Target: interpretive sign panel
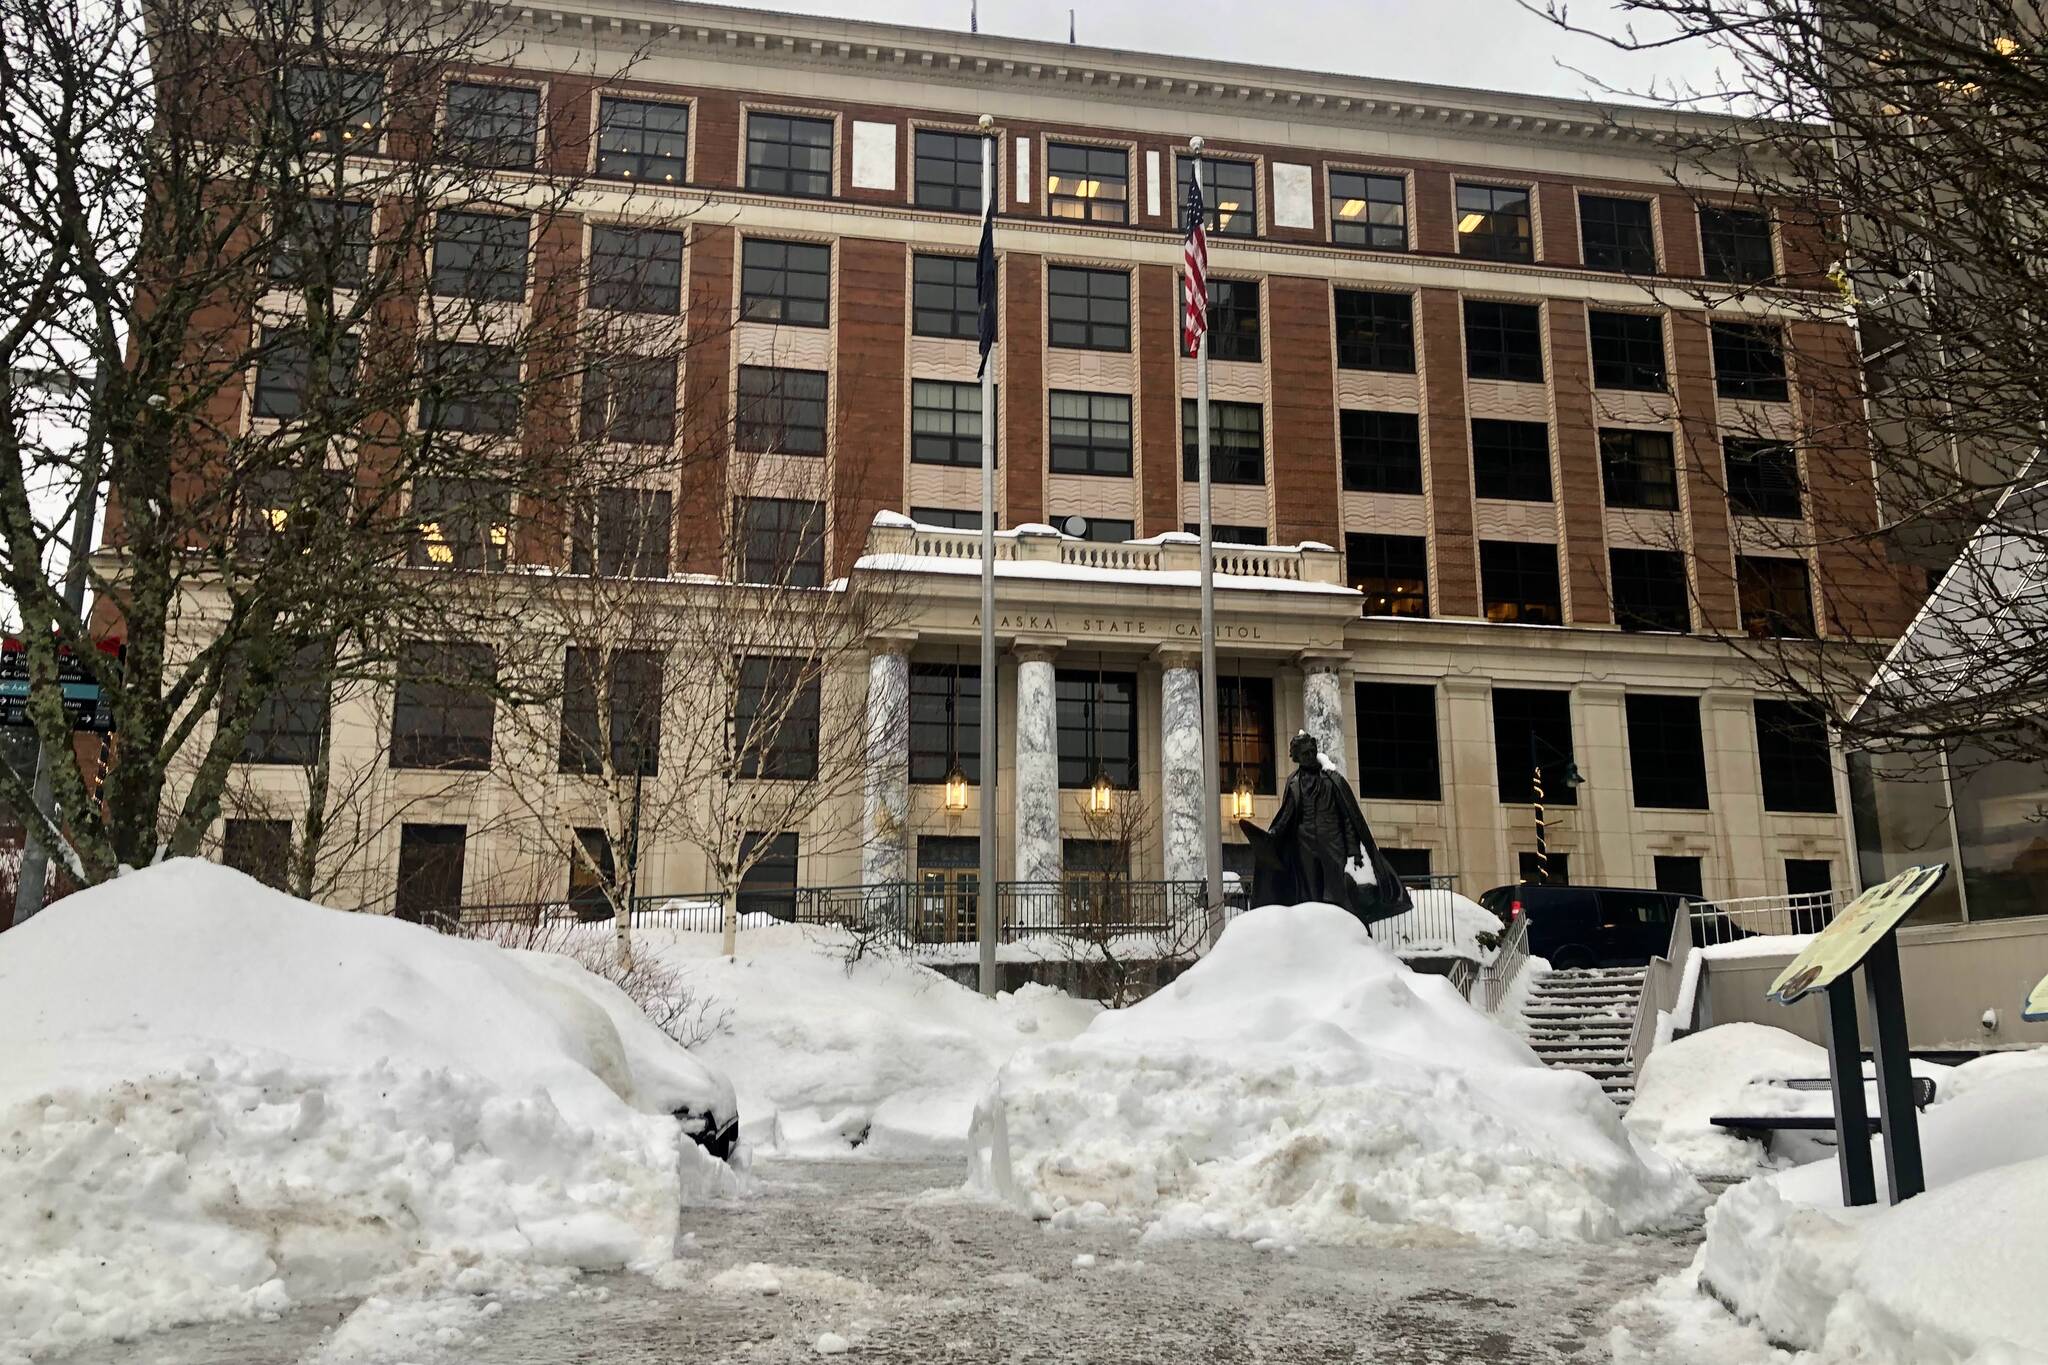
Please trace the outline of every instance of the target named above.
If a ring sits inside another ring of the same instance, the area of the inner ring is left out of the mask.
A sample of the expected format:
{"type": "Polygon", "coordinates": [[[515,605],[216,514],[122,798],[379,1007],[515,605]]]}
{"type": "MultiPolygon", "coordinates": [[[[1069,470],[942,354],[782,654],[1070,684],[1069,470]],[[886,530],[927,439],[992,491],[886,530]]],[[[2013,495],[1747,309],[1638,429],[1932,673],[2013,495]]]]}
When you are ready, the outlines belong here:
{"type": "Polygon", "coordinates": [[[1947,864],[1911,867],[1886,882],[1866,890],[1841,911],[1784,970],[1767,993],[1769,999],[1788,1005],[1812,992],[1823,989],[1856,969],[1870,949],[1895,927],[1947,875],[1947,864]]]}

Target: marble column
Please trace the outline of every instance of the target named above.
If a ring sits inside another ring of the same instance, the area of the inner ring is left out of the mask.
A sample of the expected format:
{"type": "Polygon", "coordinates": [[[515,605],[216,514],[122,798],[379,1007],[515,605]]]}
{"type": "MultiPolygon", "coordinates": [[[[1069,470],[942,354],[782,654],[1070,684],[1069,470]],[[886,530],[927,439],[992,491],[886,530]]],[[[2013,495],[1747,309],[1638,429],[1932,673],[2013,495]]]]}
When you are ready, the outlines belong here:
{"type": "Polygon", "coordinates": [[[1201,881],[1207,874],[1203,816],[1204,780],[1199,654],[1183,650],[1161,650],[1163,665],[1161,719],[1163,784],[1162,827],[1165,878],[1170,881],[1201,881]]]}
{"type": "Polygon", "coordinates": [[[866,713],[867,731],[865,750],[864,823],[862,878],[867,885],[908,880],[909,773],[908,764],[909,659],[907,642],[893,639],[875,640],[871,657],[866,713]]]}
{"type": "Polygon", "coordinates": [[[1015,876],[1022,881],[1057,882],[1061,877],[1062,856],[1060,838],[1058,761],[1053,646],[1019,645],[1014,649],[1018,660],[1014,725],[1015,742],[1014,837],[1015,876]]]}
{"type": "Polygon", "coordinates": [[[1344,679],[1349,666],[1349,656],[1338,654],[1305,653],[1298,659],[1304,671],[1303,702],[1303,729],[1315,737],[1321,750],[1341,772],[1348,773],[1349,757],[1343,720],[1344,679]]]}

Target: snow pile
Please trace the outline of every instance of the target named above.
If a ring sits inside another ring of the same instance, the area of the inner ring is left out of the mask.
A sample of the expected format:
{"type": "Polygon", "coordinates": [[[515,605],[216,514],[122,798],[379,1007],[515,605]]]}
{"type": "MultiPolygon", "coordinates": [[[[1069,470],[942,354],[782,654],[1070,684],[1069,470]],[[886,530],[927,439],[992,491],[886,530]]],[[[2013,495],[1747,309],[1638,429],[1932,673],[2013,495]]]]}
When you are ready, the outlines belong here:
{"type": "MultiPolygon", "coordinates": [[[[1702,1286],[1773,1340],[1809,1352],[1817,1362],[1854,1361],[1882,1365],[2007,1365],[2048,1359],[2048,1300],[2039,1291],[2041,1231],[2048,1216],[2048,1066],[1989,1059],[1954,1069],[1955,1093],[1920,1116],[1928,1191],[1897,1207],[1841,1208],[1838,1166],[1832,1159],[1754,1180],[1730,1190],[1710,1212],[1707,1239],[1694,1268],[1702,1286]]],[[[1872,1144],[1883,1199],[1882,1142],[1872,1144]]]]}
{"type": "Polygon", "coordinates": [[[519,955],[379,916],[340,913],[295,900],[212,864],[182,859],[70,897],[0,938],[0,989],[11,1035],[0,1061],[0,1358],[198,1321],[260,1314],[331,1296],[537,1287],[581,1268],[659,1263],[669,1259],[683,1198],[729,1188],[730,1174],[681,1136],[672,1108],[731,1112],[730,1086],[645,1022],[624,995],[567,960],[519,955]]]}
{"type": "Polygon", "coordinates": [[[755,1150],[799,1156],[956,1154],[964,1151],[975,1102],[997,1070],[1023,1042],[1073,1037],[1101,1010],[1099,1006],[1035,984],[990,1000],[939,973],[898,956],[868,954],[849,964],[845,940],[833,931],[785,925],[750,932],[739,939],[737,957],[726,959],[717,934],[640,932],[637,948],[684,972],[689,986],[728,1017],[726,1029],[694,1050],[736,1078],[743,1134],[755,1150]]]}
{"type": "Polygon", "coordinates": [[[1673,1216],[1698,1194],[1695,1183],[1673,1164],[1634,1146],[1598,1085],[1585,1075],[1543,1067],[1526,1044],[1469,1006],[1444,978],[1415,974],[1372,942],[1353,916],[1326,904],[1256,909],[1232,922],[1214,951],[1165,990],[1133,1008],[1104,1014],[1073,1042],[1024,1049],[1005,1066],[976,1112],[969,1184],[1037,1214],[1075,1222],[1103,1216],[1146,1226],[1150,1234],[1212,1233],[1254,1240],[1346,1242],[1418,1225],[1521,1246],[1546,1238],[1602,1239],[1673,1216]]]}
{"type": "MultiPolygon", "coordinates": [[[[1718,1025],[1656,1047],[1645,1060],[1625,1123],[1631,1132],[1667,1157],[1699,1175],[1734,1177],[1748,1174],[1767,1158],[1764,1145],[1712,1125],[1713,1116],[1789,1113],[1782,1104],[1801,1093],[1768,1084],[1771,1080],[1828,1075],[1826,1050],[1789,1032],[1747,1022],[1718,1025]]],[[[1824,1092],[1815,1097],[1824,1110],[1831,1101],[1824,1092]]]]}
{"type": "Polygon", "coordinates": [[[1371,926],[1375,940],[1400,955],[1462,958],[1481,964],[1493,961],[1504,927],[1497,916],[1466,897],[1444,889],[1424,888],[1410,890],[1414,909],[1371,926]]]}

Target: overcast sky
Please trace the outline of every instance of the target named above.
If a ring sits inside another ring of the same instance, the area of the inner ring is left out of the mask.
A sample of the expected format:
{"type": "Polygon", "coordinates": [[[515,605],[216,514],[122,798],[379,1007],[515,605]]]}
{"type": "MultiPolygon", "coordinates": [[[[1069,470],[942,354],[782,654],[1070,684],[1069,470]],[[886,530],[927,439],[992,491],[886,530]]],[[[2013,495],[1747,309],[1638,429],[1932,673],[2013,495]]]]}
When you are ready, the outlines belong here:
{"type": "MultiPolygon", "coordinates": [[[[1568,34],[1509,0],[979,0],[982,32],[1057,41],[1066,39],[1070,6],[1082,44],[1251,62],[1282,67],[1570,97],[1602,97],[1582,71],[1619,88],[1637,90],[1674,78],[1704,87],[1712,82],[1712,55],[1682,47],[1650,55],[1623,54],[1595,40],[1568,34]]],[[[967,30],[970,0],[724,0],[748,7],[967,30]]],[[[1570,10],[1574,22],[1619,31],[1624,19],[1603,0],[1579,0],[1570,10]]]]}

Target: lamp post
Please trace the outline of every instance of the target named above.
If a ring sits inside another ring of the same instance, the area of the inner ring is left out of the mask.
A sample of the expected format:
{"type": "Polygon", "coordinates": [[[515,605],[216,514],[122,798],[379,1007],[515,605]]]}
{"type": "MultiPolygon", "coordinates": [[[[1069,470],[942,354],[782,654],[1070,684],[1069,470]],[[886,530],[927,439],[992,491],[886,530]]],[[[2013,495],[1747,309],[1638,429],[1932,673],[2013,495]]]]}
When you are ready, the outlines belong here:
{"type": "Polygon", "coordinates": [[[1548,830],[1550,822],[1546,818],[1546,798],[1541,751],[1546,748],[1566,765],[1560,781],[1567,790],[1574,790],[1585,783],[1573,756],[1543,741],[1532,728],[1530,735],[1530,758],[1536,841],[1536,858],[1538,881],[1547,885],[1550,880],[1548,857],[1548,830]]]}

